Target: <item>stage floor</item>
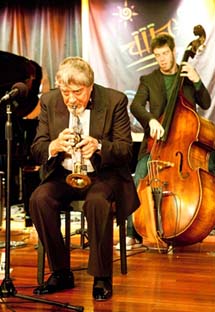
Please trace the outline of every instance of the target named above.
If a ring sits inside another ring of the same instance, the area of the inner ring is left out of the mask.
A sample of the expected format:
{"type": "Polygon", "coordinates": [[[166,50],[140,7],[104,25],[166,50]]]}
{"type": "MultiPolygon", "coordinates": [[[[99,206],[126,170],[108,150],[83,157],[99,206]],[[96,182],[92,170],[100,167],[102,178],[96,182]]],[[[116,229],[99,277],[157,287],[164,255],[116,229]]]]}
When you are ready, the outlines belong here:
{"type": "MultiPolygon", "coordinates": [[[[95,302],[92,298],[92,286],[93,278],[87,274],[87,264],[89,252],[89,248],[83,249],[79,248],[79,235],[71,236],[71,244],[77,248],[71,250],[71,265],[75,278],[75,288],[50,295],[39,297],[50,300],[77,306],[83,306],[85,312],[106,312],[110,311],[117,312],[170,312],[196,312],[204,310],[210,312],[215,312],[215,237],[213,231],[201,242],[193,245],[177,248],[171,253],[161,253],[154,247],[144,241],[145,246],[141,248],[127,252],[128,274],[122,275],[120,269],[120,253],[114,249],[113,276],[113,298],[105,302],[95,302]]],[[[37,284],[37,235],[34,227],[25,227],[22,209],[12,210],[11,231],[11,239],[10,260],[11,278],[17,292],[32,297],[32,290],[37,284]]],[[[37,311],[68,311],[68,309],[9,296],[9,298],[0,298],[2,311],[14,311],[18,312],[37,311]]],[[[0,255],[4,254],[5,250],[3,244],[5,239],[5,220],[0,233],[0,241],[2,245],[0,249],[0,255]]],[[[80,226],[77,214],[71,221],[72,231],[80,226]]],[[[118,243],[118,227],[114,226],[114,244],[118,243]]],[[[46,261],[46,277],[50,273],[46,261]]],[[[0,279],[4,279],[6,271],[2,271],[0,279]]]]}

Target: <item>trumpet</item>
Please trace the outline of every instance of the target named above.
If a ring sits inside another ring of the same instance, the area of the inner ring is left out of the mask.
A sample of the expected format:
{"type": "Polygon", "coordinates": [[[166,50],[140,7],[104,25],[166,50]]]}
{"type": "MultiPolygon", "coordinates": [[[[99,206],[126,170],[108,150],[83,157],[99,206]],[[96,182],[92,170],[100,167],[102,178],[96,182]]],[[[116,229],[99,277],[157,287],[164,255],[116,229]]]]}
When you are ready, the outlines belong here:
{"type": "Polygon", "coordinates": [[[72,123],[72,132],[74,136],[74,137],[71,143],[71,154],[74,159],[75,159],[73,167],[73,172],[66,177],[66,183],[72,187],[74,188],[83,189],[91,184],[91,180],[87,174],[87,167],[84,163],[84,161],[81,153],[81,149],[76,147],[77,144],[82,140],[81,135],[83,130],[81,125],[80,120],[76,112],[76,107],[75,105],[72,109],[72,114],[73,118],[72,123]]]}

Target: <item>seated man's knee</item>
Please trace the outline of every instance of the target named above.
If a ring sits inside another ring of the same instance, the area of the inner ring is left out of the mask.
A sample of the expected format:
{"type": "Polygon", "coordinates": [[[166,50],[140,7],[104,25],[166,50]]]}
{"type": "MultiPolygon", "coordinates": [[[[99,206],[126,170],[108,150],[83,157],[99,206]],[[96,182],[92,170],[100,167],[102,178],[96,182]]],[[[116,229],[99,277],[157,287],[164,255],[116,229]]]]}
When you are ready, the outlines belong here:
{"type": "Polygon", "coordinates": [[[47,191],[44,187],[40,186],[36,188],[31,195],[29,201],[29,211],[32,216],[34,210],[36,209],[37,210],[42,209],[46,206],[45,204],[47,201],[47,195],[48,195],[47,191]]]}
{"type": "Polygon", "coordinates": [[[83,209],[86,216],[90,214],[90,215],[95,214],[99,216],[102,216],[102,214],[112,214],[112,203],[108,200],[101,196],[95,197],[88,196],[90,197],[86,198],[85,203],[83,209]]]}

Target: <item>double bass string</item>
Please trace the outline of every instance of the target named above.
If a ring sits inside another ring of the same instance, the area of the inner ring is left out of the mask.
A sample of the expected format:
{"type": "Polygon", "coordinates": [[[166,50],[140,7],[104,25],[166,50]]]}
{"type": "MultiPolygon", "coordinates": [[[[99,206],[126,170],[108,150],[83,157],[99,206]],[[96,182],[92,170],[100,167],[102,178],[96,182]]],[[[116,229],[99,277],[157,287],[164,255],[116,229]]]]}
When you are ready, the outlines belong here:
{"type": "Polygon", "coordinates": [[[151,184],[152,189],[157,188],[160,183],[159,174],[160,170],[162,170],[165,162],[164,162],[158,158],[160,158],[160,151],[162,148],[163,142],[160,140],[155,139],[153,144],[152,147],[147,165],[148,169],[149,183],[150,186],[151,184]],[[156,157],[153,156],[156,155],[156,157]]]}

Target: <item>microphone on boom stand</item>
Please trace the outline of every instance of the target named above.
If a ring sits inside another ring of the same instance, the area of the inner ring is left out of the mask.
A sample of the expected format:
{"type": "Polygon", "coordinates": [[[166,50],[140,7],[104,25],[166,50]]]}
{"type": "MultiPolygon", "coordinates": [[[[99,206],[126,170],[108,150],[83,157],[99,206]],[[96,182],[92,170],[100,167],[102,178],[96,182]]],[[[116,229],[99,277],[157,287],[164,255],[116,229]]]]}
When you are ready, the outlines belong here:
{"type": "Polygon", "coordinates": [[[24,83],[20,82],[16,83],[12,86],[11,91],[7,92],[6,93],[0,100],[0,104],[6,102],[10,101],[16,98],[23,98],[27,97],[28,92],[28,88],[27,87],[24,83]]]}

